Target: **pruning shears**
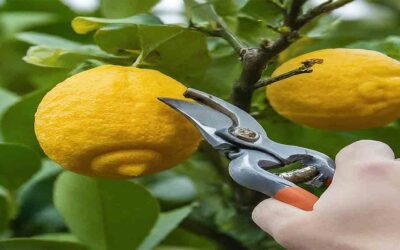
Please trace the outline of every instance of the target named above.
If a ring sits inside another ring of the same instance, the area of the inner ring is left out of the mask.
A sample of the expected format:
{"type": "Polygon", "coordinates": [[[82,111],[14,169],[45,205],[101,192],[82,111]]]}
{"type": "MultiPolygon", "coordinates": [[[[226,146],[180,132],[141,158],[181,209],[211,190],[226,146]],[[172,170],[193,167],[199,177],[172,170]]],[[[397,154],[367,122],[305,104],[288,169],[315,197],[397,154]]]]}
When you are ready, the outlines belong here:
{"type": "Polygon", "coordinates": [[[229,173],[235,182],[245,187],[265,194],[276,199],[304,210],[312,210],[318,197],[293,183],[304,182],[312,186],[318,187],[324,184],[329,185],[333,177],[335,165],[333,160],[324,154],[310,149],[277,143],[268,138],[264,129],[251,115],[237,107],[221,99],[201,91],[189,88],[184,94],[185,97],[195,100],[196,102],[170,98],[158,98],[163,102],[178,111],[191,121],[210,145],[217,150],[223,152],[230,161],[229,168],[229,173]],[[268,171],[274,168],[283,167],[299,161],[305,167],[289,172],[277,174],[268,171]]]}

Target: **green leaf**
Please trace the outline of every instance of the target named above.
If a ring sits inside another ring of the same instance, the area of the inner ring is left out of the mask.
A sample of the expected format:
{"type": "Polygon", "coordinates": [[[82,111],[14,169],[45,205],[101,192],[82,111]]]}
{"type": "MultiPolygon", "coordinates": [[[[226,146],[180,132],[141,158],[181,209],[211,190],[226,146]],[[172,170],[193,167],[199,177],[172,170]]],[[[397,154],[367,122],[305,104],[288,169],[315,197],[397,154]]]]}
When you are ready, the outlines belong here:
{"type": "Polygon", "coordinates": [[[175,230],[170,234],[168,236],[162,243],[162,246],[169,246],[173,249],[179,249],[178,247],[184,248],[184,249],[188,248],[192,248],[206,250],[215,250],[220,249],[220,248],[216,242],[210,239],[194,233],[183,229],[182,228],[178,228],[175,230]],[[177,248],[172,248],[173,247],[171,246],[176,247],[177,248]]]}
{"type": "Polygon", "coordinates": [[[131,16],[126,18],[112,19],[92,17],[78,17],[74,18],[72,22],[72,26],[75,32],[79,34],[85,34],[98,29],[106,25],[114,24],[135,25],[139,24],[150,25],[162,24],[161,20],[157,17],[153,15],[147,14],[141,14],[139,15],[131,16]]]}
{"type": "Polygon", "coordinates": [[[9,239],[0,241],[0,249],[3,250],[28,250],[26,249],[33,250],[89,250],[85,246],[80,244],[66,241],[45,240],[41,239],[23,238],[16,238],[14,239],[9,239]]]}
{"type": "Polygon", "coordinates": [[[161,214],[157,222],[145,240],[140,246],[137,250],[149,250],[153,249],[170,233],[179,225],[179,223],[189,215],[193,208],[193,206],[187,206],[167,212],[161,214]]]}
{"type": "Polygon", "coordinates": [[[400,36],[390,36],[386,38],[379,40],[361,41],[353,43],[347,46],[348,48],[365,49],[378,51],[398,60],[400,60],[400,36]]]}
{"type": "Polygon", "coordinates": [[[50,240],[64,241],[73,242],[79,243],[79,240],[73,235],[69,233],[49,233],[47,234],[35,235],[33,238],[37,239],[50,240]]]}
{"type": "Polygon", "coordinates": [[[140,13],[147,12],[160,0],[120,0],[116,1],[110,0],[101,0],[101,9],[104,15],[107,17],[115,18],[119,18],[134,15],[140,13]]]}
{"type": "Polygon", "coordinates": [[[63,227],[63,222],[60,215],[58,214],[53,205],[53,189],[54,183],[58,175],[62,172],[62,168],[55,163],[47,159],[44,159],[42,164],[42,168],[19,189],[17,193],[17,201],[19,205],[19,213],[13,224],[15,230],[16,230],[23,235],[29,235],[48,232],[47,233],[56,231],[63,227]]]}
{"type": "Polygon", "coordinates": [[[190,84],[190,87],[196,88],[205,91],[210,94],[218,96],[222,98],[229,98],[230,93],[233,85],[240,75],[241,67],[236,54],[228,54],[227,56],[213,57],[211,64],[204,74],[203,78],[199,81],[190,84]]]}
{"type": "Polygon", "coordinates": [[[50,35],[33,32],[26,32],[18,35],[19,40],[35,45],[29,49],[26,55],[23,59],[27,62],[39,66],[48,67],[71,68],[84,61],[90,59],[94,59],[107,61],[111,61],[121,59],[103,51],[95,45],[86,45],[71,41],[63,38],[50,35]]]}
{"type": "Polygon", "coordinates": [[[248,0],[214,0],[210,1],[213,5],[217,13],[221,16],[234,15],[246,4],[248,0]]]}
{"type": "Polygon", "coordinates": [[[242,7],[246,4],[247,0],[184,0],[187,11],[188,17],[190,19],[196,23],[207,21],[210,22],[215,22],[221,16],[235,15],[242,7]]]}
{"type": "Polygon", "coordinates": [[[59,37],[47,34],[35,32],[23,32],[18,34],[16,38],[21,41],[34,45],[42,45],[51,48],[60,48],[71,49],[75,49],[82,45],[82,44],[72,41],[59,37]]]}
{"type": "Polygon", "coordinates": [[[104,62],[92,59],[88,60],[86,60],[82,62],[83,63],[77,65],[74,69],[69,72],[68,75],[71,76],[79,73],[93,68],[98,67],[105,64],[104,62]]]}
{"type": "Polygon", "coordinates": [[[266,23],[271,23],[281,16],[282,11],[280,9],[276,4],[272,3],[273,0],[248,0],[248,1],[245,6],[241,9],[241,12],[249,17],[251,17],[256,20],[261,20],[265,22],[266,23]]]}
{"type": "Polygon", "coordinates": [[[277,33],[266,28],[266,24],[264,22],[256,20],[246,17],[240,17],[233,21],[234,22],[229,22],[230,25],[235,27],[232,28],[238,36],[249,44],[256,47],[264,41],[265,41],[266,37],[270,39],[275,39],[279,36],[277,33]]]}
{"type": "Polygon", "coordinates": [[[6,144],[2,143],[0,146],[0,185],[1,185],[11,190],[15,190],[35,174],[40,168],[41,164],[40,159],[36,153],[30,149],[26,147],[21,145],[11,144],[6,144]]]}
{"type": "Polygon", "coordinates": [[[138,25],[111,25],[103,27],[97,30],[94,36],[95,41],[98,46],[103,50],[109,53],[127,55],[131,55],[133,54],[137,56],[140,54],[141,46],[139,34],[139,30],[138,25]]]}
{"type": "Polygon", "coordinates": [[[157,69],[161,69],[175,76],[195,76],[202,73],[208,67],[210,60],[206,44],[205,37],[202,33],[175,26],[140,26],[139,31],[142,50],[142,59],[138,65],[142,64],[156,67],[157,69]]]}
{"type": "Polygon", "coordinates": [[[188,177],[181,175],[177,175],[161,176],[159,175],[165,173],[161,173],[154,176],[155,180],[150,184],[146,186],[152,194],[154,196],[163,204],[170,205],[170,206],[186,204],[193,201],[197,197],[197,192],[193,183],[188,177]],[[175,192],[171,192],[172,189],[175,192]]]}
{"type": "Polygon", "coordinates": [[[268,249],[265,245],[272,239],[252,222],[251,217],[251,210],[247,210],[237,209],[237,205],[233,196],[233,191],[232,186],[228,184],[231,180],[227,173],[222,173],[227,167],[223,162],[221,166],[215,166],[215,163],[210,160],[211,156],[198,152],[192,158],[175,168],[175,170],[190,177],[194,182],[199,193],[198,205],[193,211],[190,216],[191,221],[215,230],[232,238],[250,249],[268,249]],[[221,167],[220,171],[216,170],[221,167]]]}
{"type": "Polygon", "coordinates": [[[357,140],[365,139],[376,140],[383,142],[389,145],[393,150],[396,156],[399,157],[400,155],[400,140],[398,140],[398,136],[400,133],[400,126],[395,124],[392,125],[380,128],[371,129],[352,132],[342,133],[347,136],[354,141],[357,140]]]}
{"type": "Polygon", "coordinates": [[[4,188],[0,187],[0,233],[1,233],[8,228],[10,219],[11,217],[11,212],[10,197],[6,190],[4,188]]]}
{"type": "Polygon", "coordinates": [[[188,18],[194,22],[194,23],[198,23],[206,21],[211,23],[216,22],[219,18],[219,17],[210,1],[202,0],[184,0],[186,9],[187,10],[188,18]]]}
{"type": "Polygon", "coordinates": [[[1,122],[1,128],[4,139],[7,142],[19,143],[22,144],[27,145],[39,152],[42,152],[36,138],[34,131],[34,115],[39,104],[41,100],[46,93],[47,89],[36,91],[23,97],[17,102],[4,112],[1,122]]]}
{"type": "Polygon", "coordinates": [[[143,240],[150,231],[157,219],[159,208],[155,199],[142,187],[132,182],[117,180],[104,180],[87,177],[68,172],[64,172],[59,178],[56,183],[54,197],[56,206],[61,213],[73,234],[77,236],[79,240],[96,250],[106,250],[110,249],[117,250],[135,249],[143,240]]]}
{"type": "Polygon", "coordinates": [[[18,96],[11,92],[5,89],[0,88],[0,115],[10,106],[15,103],[18,99],[18,96]]]}

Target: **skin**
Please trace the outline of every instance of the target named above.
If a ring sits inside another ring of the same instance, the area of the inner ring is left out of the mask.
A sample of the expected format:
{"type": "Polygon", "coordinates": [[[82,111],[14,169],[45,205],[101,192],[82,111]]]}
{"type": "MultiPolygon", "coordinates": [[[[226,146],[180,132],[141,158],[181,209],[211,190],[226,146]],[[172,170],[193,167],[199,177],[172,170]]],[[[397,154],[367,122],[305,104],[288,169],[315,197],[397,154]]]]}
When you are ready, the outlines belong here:
{"type": "Polygon", "coordinates": [[[252,217],[254,221],[259,227],[272,236],[285,248],[291,250],[322,250],[340,249],[345,250],[354,250],[399,249],[400,243],[400,161],[395,159],[392,149],[384,143],[373,141],[364,140],[353,143],[341,150],[336,157],[336,172],[332,183],[315,205],[313,211],[307,212],[273,199],[264,200],[254,209],[252,217]]]}

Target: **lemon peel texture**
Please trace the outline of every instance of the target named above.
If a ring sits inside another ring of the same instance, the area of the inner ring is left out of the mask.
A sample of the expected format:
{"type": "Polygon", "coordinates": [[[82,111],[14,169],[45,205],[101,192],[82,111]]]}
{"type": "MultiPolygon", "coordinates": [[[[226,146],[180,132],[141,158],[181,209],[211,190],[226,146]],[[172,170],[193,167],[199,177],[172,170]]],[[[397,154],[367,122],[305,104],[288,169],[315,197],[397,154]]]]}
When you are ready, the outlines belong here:
{"type": "Polygon", "coordinates": [[[267,87],[266,94],[273,108],[281,115],[295,122],[313,127],[332,130],[351,130],[378,127],[388,124],[400,117],[400,62],[378,52],[360,49],[324,49],[305,54],[285,62],[273,72],[273,77],[299,67],[302,61],[313,58],[320,58],[324,60],[323,64],[313,66],[313,73],[298,75],[278,82],[267,87]]]}
{"type": "Polygon", "coordinates": [[[158,96],[184,99],[182,95],[186,88],[175,80],[155,70],[109,65],[105,65],[74,75],[58,85],[46,94],[39,106],[35,118],[35,130],[39,143],[47,155],[66,169],[86,175],[108,178],[128,178],[157,172],[171,167],[185,160],[197,149],[201,136],[191,123],[178,113],[159,101],[158,96]]]}

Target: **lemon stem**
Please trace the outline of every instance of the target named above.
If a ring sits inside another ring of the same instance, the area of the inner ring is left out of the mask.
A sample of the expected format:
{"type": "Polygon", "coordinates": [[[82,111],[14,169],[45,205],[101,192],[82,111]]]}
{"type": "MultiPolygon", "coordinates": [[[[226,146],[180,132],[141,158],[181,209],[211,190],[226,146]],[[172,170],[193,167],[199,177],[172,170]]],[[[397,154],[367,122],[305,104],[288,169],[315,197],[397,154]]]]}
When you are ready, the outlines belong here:
{"type": "Polygon", "coordinates": [[[323,59],[308,59],[310,60],[303,61],[301,66],[298,68],[282,74],[275,77],[271,77],[267,79],[261,80],[254,84],[254,89],[260,88],[271,84],[294,76],[306,73],[312,73],[313,71],[312,66],[316,64],[321,64],[323,63],[323,59]]]}

